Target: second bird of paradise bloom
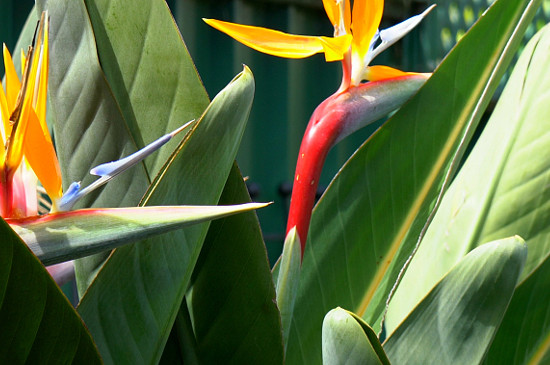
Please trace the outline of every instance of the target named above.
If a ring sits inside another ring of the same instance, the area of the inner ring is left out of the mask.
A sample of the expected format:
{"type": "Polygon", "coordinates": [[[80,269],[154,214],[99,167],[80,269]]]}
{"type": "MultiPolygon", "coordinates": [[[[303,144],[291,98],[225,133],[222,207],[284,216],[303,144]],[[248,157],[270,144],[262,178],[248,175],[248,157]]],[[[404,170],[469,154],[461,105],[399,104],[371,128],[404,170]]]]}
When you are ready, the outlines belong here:
{"type": "Polygon", "coordinates": [[[4,44],[3,51],[5,70],[5,90],[0,86],[0,108],[2,144],[0,148],[0,216],[8,221],[38,215],[39,192],[44,191],[51,200],[51,212],[66,211],[71,209],[78,199],[102,185],[123,171],[139,162],[171,139],[191,122],[160,138],[135,153],[120,160],[103,164],[92,169],[90,173],[100,177],[94,182],[81,190],[79,181],[72,183],[64,195],[62,189],[62,178],[58,160],[46,121],[46,104],[49,62],[48,53],[48,15],[45,11],[41,16],[33,41],[26,54],[22,54],[22,81],[18,77],[10,54],[4,44]],[[38,188],[37,181],[41,182],[42,188],[38,188]]]}
{"type": "Polygon", "coordinates": [[[334,37],[293,35],[274,30],[259,27],[237,24],[211,19],[203,19],[207,24],[229,35],[238,41],[258,51],[272,55],[287,58],[302,58],[323,52],[327,61],[342,61],[343,78],[339,89],[316,108],[310,120],[301,143],[295,174],[287,227],[287,233],[295,227],[301,244],[303,257],[317,187],[323,164],[330,148],[349,134],[395,110],[413,95],[428,78],[429,74],[405,72],[386,66],[370,66],[370,62],[379,54],[397,41],[419,24],[433,7],[388,29],[379,31],[384,4],[384,0],[355,0],[352,8],[349,0],[323,0],[324,8],[334,28],[334,37]]]}

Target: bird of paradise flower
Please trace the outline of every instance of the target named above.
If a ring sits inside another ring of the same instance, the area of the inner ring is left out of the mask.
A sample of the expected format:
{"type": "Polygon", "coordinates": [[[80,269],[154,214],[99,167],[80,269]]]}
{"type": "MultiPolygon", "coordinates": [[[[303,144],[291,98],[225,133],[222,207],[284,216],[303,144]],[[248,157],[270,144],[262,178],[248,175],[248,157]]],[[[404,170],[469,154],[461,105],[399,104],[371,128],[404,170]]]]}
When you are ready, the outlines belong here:
{"type": "Polygon", "coordinates": [[[85,209],[71,211],[75,203],[84,196],[103,185],[120,173],[140,162],[194,122],[190,121],[172,132],[161,137],[134,153],[117,161],[107,162],[91,169],[89,173],[100,177],[88,186],[81,188],[80,182],[74,182],[63,193],[61,171],[54,146],[46,121],[46,110],[49,61],[48,56],[48,12],[43,12],[36,29],[32,44],[22,56],[22,80],[18,78],[11,55],[4,45],[3,51],[5,70],[5,90],[0,86],[0,108],[2,144],[0,148],[0,214],[45,264],[53,264],[114,248],[139,238],[138,232],[144,237],[192,224],[262,207],[266,204],[253,203],[230,206],[175,206],[85,209]],[[39,201],[48,208],[48,214],[39,215],[39,201]],[[67,237],[76,237],[75,241],[69,243],[67,237]],[[42,195],[47,195],[47,200],[41,199],[42,195]],[[106,236],[99,233],[111,232],[106,236]]]}
{"type": "Polygon", "coordinates": [[[301,244],[303,256],[313,206],[319,179],[326,156],[332,146],[356,130],[380,118],[399,107],[419,89],[430,75],[403,71],[380,65],[370,66],[371,61],[379,54],[392,45],[420,23],[434,6],[430,7],[421,14],[412,17],[388,29],[379,30],[384,4],[384,0],[355,0],[352,8],[349,0],[323,0],[324,8],[334,28],[334,37],[294,35],[259,27],[237,24],[211,19],[203,19],[207,24],[227,34],[242,43],[258,51],[272,55],[287,58],[302,58],[323,52],[327,61],[342,61],[342,81],[338,90],[318,106],[312,115],[301,144],[295,175],[287,225],[287,234],[295,227],[301,244]]]}

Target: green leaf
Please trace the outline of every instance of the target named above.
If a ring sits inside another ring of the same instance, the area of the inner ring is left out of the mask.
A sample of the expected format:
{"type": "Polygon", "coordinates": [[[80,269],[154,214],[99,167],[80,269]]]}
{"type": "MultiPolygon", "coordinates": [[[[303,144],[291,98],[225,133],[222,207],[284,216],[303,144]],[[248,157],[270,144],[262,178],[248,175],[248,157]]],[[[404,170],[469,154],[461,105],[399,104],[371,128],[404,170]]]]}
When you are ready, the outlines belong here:
{"type": "Polygon", "coordinates": [[[251,203],[247,204],[228,206],[191,206],[115,208],[80,210],[18,220],[9,220],[10,225],[29,247],[34,254],[46,265],[51,265],[108,250],[155,235],[191,225],[266,206],[268,204],[251,203]]]}
{"type": "MultiPolygon", "coordinates": [[[[206,238],[193,275],[192,287],[186,296],[187,302],[200,355],[200,363],[209,364],[247,364],[282,364],[284,359],[280,318],[275,299],[275,293],[265,247],[255,211],[212,222],[206,238]]],[[[238,168],[235,163],[220,200],[220,204],[233,204],[251,201],[238,168]]],[[[184,347],[181,352],[189,352],[184,347]]]]}
{"type": "Polygon", "coordinates": [[[286,350],[288,344],[288,340],[295,300],[298,291],[299,285],[301,266],[301,247],[299,238],[295,226],[288,233],[285,239],[283,250],[278,266],[276,280],[277,304],[280,311],[281,321],[283,332],[283,338],[286,350]]]}
{"type": "Polygon", "coordinates": [[[476,364],[481,362],[500,324],[518,281],[527,257],[527,247],[522,239],[517,236],[483,245],[472,251],[457,264],[427,296],[385,342],[384,347],[389,358],[393,363],[432,364],[476,364]]]}
{"type": "Polygon", "coordinates": [[[0,330],[0,362],[5,364],[36,363],[101,363],[97,350],[88,332],[74,309],[42,265],[4,221],[0,219],[0,233],[2,240],[0,247],[0,330]]]}
{"type": "Polygon", "coordinates": [[[550,356],[550,317],[550,279],[550,256],[547,256],[540,266],[526,278],[516,289],[501,325],[488,352],[485,363],[490,364],[547,364],[550,356]]]}
{"type": "Polygon", "coordinates": [[[419,92],[366,142],[337,175],[314,211],[301,274],[301,285],[296,302],[287,355],[287,363],[321,363],[320,339],[322,318],[327,311],[337,306],[348,307],[378,331],[386,300],[403,266],[423,234],[434,213],[487,104],[540,2],[536,1],[498,0],[461,40],[419,92]]]}
{"type": "MultiPolygon", "coordinates": [[[[41,11],[47,8],[50,18],[50,61],[48,93],[49,103],[48,117],[53,119],[56,150],[60,164],[64,189],[67,189],[72,182],[80,180],[85,187],[96,178],[88,173],[91,168],[100,164],[120,159],[136,151],[137,147],[102,71],[97,54],[93,32],[83,0],[43,0],[37,2],[37,8],[41,11]]],[[[99,189],[81,199],[74,208],[136,206],[145,192],[150,182],[143,163],[122,174],[108,184],[103,189],[99,189]]],[[[104,254],[79,260],[75,264],[77,283],[81,295],[108,254],[104,254]]]]}
{"type": "Polygon", "coordinates": [[[371,328],[359,318],[355,316],[351,313],[341,308],[335,308],[327,313],[323,321],[322,334],[323,364],[390,364],[378,339],[371,328]]]}
{"type": "Polygon", "coordinates": [[[550,139],[547,135],[550,125],[547,106],[550,102],[550,78],[546,69],[550,59],[550,27],[545,27],[531,41],[524,50],[488,123],[467,160],[446,194],[438,211],[390,306],[388,314],[388,324],[391,331],[412,308],[458,260],[479,243],[490,241],[498,237],[520,234],[528,243],[529,250],[524,279],[550,254],[550,228],[547,217],[550,213],[548,181],[550,177],[550,161],[547,152],[550,148],[550,139]]]}
{"type": "MultiPolygon", "coordinates": [[[[138,0],[132,1],[131,7],[126,0],[86,0],[86,4],[93,27],[102,67],[111,86],[132,134],[141,148],[160,136],[175,129],[187,121],[198,117],[210,102],[167,5],[164,1],[138,0]]],[[[155,177],[176,146],[177,142],[171,142],[163,149],[145,161],[150,175],[155,177]]]]}
{"type": "MultiPolygon", "coordinates": [[[[208,227],[205,223],[119,248],[113,252],[82,299],[78,310],[91,332],[106,363],[151,363],[159,360],[188,285],[208,227]]],[[[223,90],[219,93],[198,121],[154,182],[143,202],[148,205],[179,204],[213,205],[218,202],[232,165],[246,124],[254,93],[254,82],[250,69],[246,68],[223,90]]]]}
{"type": "MultiPolygon", "coordinates": [[[[47,0],[38,3],[38,9],[48,9],[50,18],[50,49],[49,98],[52,109],[48,112],[53,113],[56,148],[63,178],[63,185],[66,190],[73,181],[81,181],[84,187],[97,178],[88,173],[91,168],[102,163],[113,161],[129,155],[137,150],[136,146],[101,69],[97,56],[93,32],[82,0],[71,1],[63,0],[47,0]]],[[[101,189],[86,196],[75,206],[78,208],[96,206],[101,207],[136,206],[150,183],[142,164],[121,175],[101,189]]]]}

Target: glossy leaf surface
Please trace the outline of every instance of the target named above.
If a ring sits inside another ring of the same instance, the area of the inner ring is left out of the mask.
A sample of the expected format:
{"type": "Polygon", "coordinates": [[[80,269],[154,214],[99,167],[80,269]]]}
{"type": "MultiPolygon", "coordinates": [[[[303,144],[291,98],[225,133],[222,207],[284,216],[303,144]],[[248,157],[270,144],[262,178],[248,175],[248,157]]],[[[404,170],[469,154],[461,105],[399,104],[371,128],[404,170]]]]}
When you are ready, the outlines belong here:
{"type": "MultiPolygon", "coordinates": [[[[155,362],[159,360],[186,290],[209,225],[201,224],[117,249],[111,255],[82,299],[78,310],[89,328],[105,361],[111,363],[155,362]],[[132,302],[131,311],[127,305],[132,302]]],[[[148,205],[173,204],[190,204],[211,205],[217,203],[231,169],[249,113],[254,93],[254,81],[250,70],[246,68],[227,87],[218,94],[155,180],[142,203],[148,205]]]]}
{"type": "MultiPolygon", "coordinates": [[[[37,3],[38,10],[48,9],[50,17],[50,65],[48,94],[50,107],[48,113],[54,124],[54,137],[65,191],[72,182],[79,181],[86,186],[96,179],[88,173],[92,167],[127,156],[136,151],[137,147],[101,68],[97,53],[94,35],[83,0],[70,1],[64,0],[44,0],[37,3]]],[[[136,206],[149,185],[150,181],[143,163],[122,174],[103,188],[87,195],[74,208],[136,206]]],[[[75,264],[78,287],[81,295],[95,275],[96,271],[108,254],[104,254],[79,260],[75,264]]]]}
{"type": "Polygon", "coordinates": [[[457,264],[420,303],[383,345],[389,358],[392,363],[437,364],[477,364],[481,362],[500,324],[514,291],[527,257],[527,247],[524,241],[516,236],[483,245],[472,251],[457,264]]]}
{"type": "MultiPolygon", "coordinates": [[[[50,17],[50,53],[49,96],[54,122],[56,148],[63,176],[63,186],[65,191],[73,181],[81,181],[83,187],[97,179],[88,172],[93,167],[106,162],[114,161],[129,155],[137,150],[136,146],[100,66],[93,31],[83,1],[47,0],[38,3],[39,10],[48,9],[50,17]]],[[[149,185],[149,181],[143,165],[139,165],[116,178],[102,189],[90,194],[82,199],[75,208],[90,207],[136,206],[149,185]]]]}
{"type": "MultiPolygon", "coordinates": [[[[143,147],[158,137],[175,129],[187,121],[197,118],[203,112],[209,101],[196,70],[166,3],[162,1],[140,0],[132,1],[131,7],[126,0],[86,0],[86,6],[92,23],[102,67],[130,130],[139,147],[143,147]]],[[[151,178],[157,174],[178,144],[175,140],[146,160],[147,169],[151,178]]]]}
{"type": "MultiPolygon", "coordinates": [[[[550,161],[547,152],[550,147],[550,139],[547,135],[550,125],[548,114],[550,79],[546,68],[550,60],[550,28],[546,27],[525,48],[487,125],[461,170],[443,199],[442,204],[397,292],[388,314],[388,324],[391,331],[412,308],[459,259],[479,244],[506,235],[518,234],[528,242],[529,254],[523,278],[527,277],[550,254],[548,217],[550,213],[550,206],[546,203],[549,197],[550,161]]],[[[536,304],[547,306],[541,302],[536,304]]]]}
{"type": "Polygon", "coordinates": [[[185,206],[161,207],[115,208],[81,210],[19,220],[9,220],[11,226],[43,264],[49,265],[78,258],[100,252],[111,250],[117,247],[149,237],[187,226],[266,206],[258,203],[228,206],[185,206]]]}
{"type": "Polygon", "coordinates": [[[327,311],[337,306],[346,307],[363,318],[378,332],[386,300],[403,266],[426,229],[483,112],[540,1],[498,0],[461,40],[419,92],[367,141],[341,170],[319,202],[314,212],[301,275],[301,285],[297,299],[287,354],[287,363],[321,363],[320,339],[322,319],[327,311]]]}

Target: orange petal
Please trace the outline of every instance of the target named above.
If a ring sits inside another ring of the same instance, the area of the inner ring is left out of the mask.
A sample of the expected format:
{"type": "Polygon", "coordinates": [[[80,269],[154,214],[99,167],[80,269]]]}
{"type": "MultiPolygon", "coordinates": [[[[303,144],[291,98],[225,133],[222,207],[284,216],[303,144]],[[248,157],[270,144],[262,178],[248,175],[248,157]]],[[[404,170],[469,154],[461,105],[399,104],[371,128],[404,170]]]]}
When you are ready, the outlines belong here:
{"type": "Polygon", "coordinates": [[[349,0],[345,0],[345,6],[344,21],[346,29],[348,33],[351,33],[352,15],[351,7],[350,2],[349,0]]]}
{"type": "Polygon", "coordinates": [[[11,55],[4,43],[3,48],[3,54],[5,70],[6,82],[5,80],[6,88],[6,96],[8,108],[11,112],[14,108],[21,85],[15,69],[11,55]]]}
{"type": "Polygon", "coordinates": [[[10,118],[14,124],[10,136],[10,143],[6,155],[6,165],[9,174],[14,173],[21,163],[23,156],[23,150],[30,111],[32,106],[34,91],[37,76],[38,62],[37,53],[30,50],[26,62],[21,90],[19,94],[14,108],[19,112],[12,111],[10,118]]]}
{"type": "Polygon", "coordinates": [[[359,53],[362,58],[367,54],[371,41],[377,30],[381,21],[384,4],[384,0],[355,0],[354,2],[352,14],[352,24],[351,26],[354,39],[353,46],[355,52],[359,53]]]}
{"type": "Polygon", "coordinates": [[[369,81],[379,81],[407,75],[416,75],[419,73],[411,72],[407,72],[401,71],[397,69],[386,66],[377,65],[368,67],[365,73],[365,79],[369,81]]]}
{"type": "MultiPolygon", "coordinates": [[[[337,27],[340,23],[341,16],[341,12],[340,1],[334,0],[323,0],[323,4],[328,17],[334,27],[337,27]]],[[[349,34],[351,21],[351,17],[350,0],[340,0],[344,2],[344,22],[346,30],[349,34]]]]}
{"type": "Polygon", "coordinates": [[[278,31],[260,27],[250,26],[210,19],[202,19],[209,25],[227,34],[236,40],[251,48],[264,53],[285,58],[305,58],[317,53],[328,51],[327,60],[341,60],[346,49],[340,49],[346,42],[338,37],[334,38],[310,36],[294,35],[285,33],[278,31]]]}
{"type": "Polygon", "coordinates": [[[319,37],[324,49],[325,57],[327,62],[336,61],[342,60],[344,54],[349,48],[351,44],[352,40],[351,34],[347,34],[342,36],[332,38],[328,37],[319,37]]]}
{"type": "Polygon", "coordinates": [[[44,133],[37,115],[31,107],[28,116],[28,121],[24,146],[24,152],[26,159],[53,202],[60,198],[62,194],[62,185],[60,168],[53,144],[50,137],[49,132],[44,133]]]}
{"type": "Polygon", "coordinates": [[[5,94],[3,89],[0,85],[0,116],[2,120],[2,124],[0,127],[3,130],[1,131],[2,137],[0,143],[0,165],[3,165],[5,154],[5,142],[11,131],[9,120],[10,114],[7,106],[7,102],[5,94]]]}
{"type": "Polygon", "coordinates": [[[338,5],[336,0],[323,0],[323,4],[327,15],[330,21],[335,28],[339,23],[340,15],[340,10],[339,5],[338,5]]]}

